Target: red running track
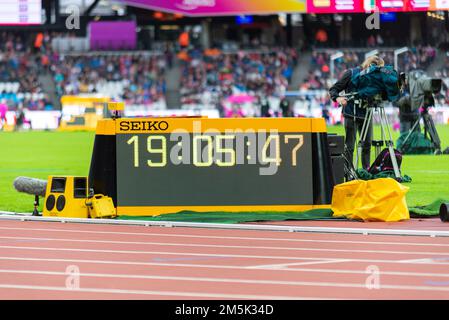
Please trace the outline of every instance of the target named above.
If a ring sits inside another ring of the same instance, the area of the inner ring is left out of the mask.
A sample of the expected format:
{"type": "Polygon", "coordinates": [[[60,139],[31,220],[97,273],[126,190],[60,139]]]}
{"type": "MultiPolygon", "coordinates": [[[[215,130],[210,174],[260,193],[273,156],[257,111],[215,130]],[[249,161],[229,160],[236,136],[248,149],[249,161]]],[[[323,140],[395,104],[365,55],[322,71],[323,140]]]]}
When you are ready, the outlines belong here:
{"type": "MultiPolygon", "coordinates": [[[[449,237],[400,236],[312,233],[186,228],[176,228],[44,222],[5,221],[0,221],[0,299],[238,299],[449,299],[449,237]]],[[[343,223],[336,221],[315,221],[311,222],[296,222],[296,225],[332,227],[338,226],[366,228],[370,223],[343,223]]],[[[433,224],[445,231],[449,225],[433,220],[427,220],[424,224],[433,224]]],[[[388,226],[398,228],[405,224],[388,226]]]]}

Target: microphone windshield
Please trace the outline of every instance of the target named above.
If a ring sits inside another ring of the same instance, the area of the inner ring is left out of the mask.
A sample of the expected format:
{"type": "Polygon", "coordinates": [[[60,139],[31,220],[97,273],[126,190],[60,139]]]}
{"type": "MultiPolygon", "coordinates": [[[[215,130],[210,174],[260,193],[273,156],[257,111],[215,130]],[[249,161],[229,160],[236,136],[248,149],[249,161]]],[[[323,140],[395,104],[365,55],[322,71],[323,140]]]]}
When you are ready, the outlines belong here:
{"type": "Polygon", "coordinates": [[[47,181],[39,179],[19,176],[15,179],[13,183],[15,189],[19,192],[26,193],[31,195],[35,195],[43,197],[45,197],[45,194],[47,185],[47,181]]]}

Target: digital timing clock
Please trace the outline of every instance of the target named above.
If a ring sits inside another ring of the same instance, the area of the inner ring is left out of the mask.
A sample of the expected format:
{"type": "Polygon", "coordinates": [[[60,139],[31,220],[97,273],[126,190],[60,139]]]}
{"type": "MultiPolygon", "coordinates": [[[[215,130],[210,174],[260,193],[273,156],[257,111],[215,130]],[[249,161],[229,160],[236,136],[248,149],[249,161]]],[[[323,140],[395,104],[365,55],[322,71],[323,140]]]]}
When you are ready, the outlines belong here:
{"type": "Polygon", "coordinates": [[[187,210],[203,212],[209,211],[302,211],[307,209],[329,207],[334,183],[327,141],[326,127],[323,119],[297,118],[241,118],[219,119],[197,118],[123,118],[102,120],[98,123],[89,177],[89,181],[95,192],[107,195],[113,198],[118,215],[156,215],[187,210]]]}

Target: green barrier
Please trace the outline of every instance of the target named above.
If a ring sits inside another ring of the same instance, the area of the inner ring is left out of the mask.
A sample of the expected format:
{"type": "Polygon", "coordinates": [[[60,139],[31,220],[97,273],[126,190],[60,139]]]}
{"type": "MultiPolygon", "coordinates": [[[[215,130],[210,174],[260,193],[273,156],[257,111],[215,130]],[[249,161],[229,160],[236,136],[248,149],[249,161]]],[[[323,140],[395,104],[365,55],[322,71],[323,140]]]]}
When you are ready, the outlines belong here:
{"type": "Polygon", "coordinates": [[[345,219],[332,217],[333,212],[329,209],[315,209],[302,212],[272,212],[267,211],[249,212],[205,212],[183,211],[177,213],[165,214],[157,216],[120,216],[116,219],[123,220],[134,220],[157,221],[195,222],[212,223],[228,223],[228,224],[249,222],[266,221],[304,220],[347,220],[345,219]]]}
{"type": "MultiPolygon", "coordinates": [[[[157,216],[128,216],[124,215],[116,217],[119,220],[163,221],[184,222],[219,223],[233,224],[251,222],[274,221],[301,220],[347,220],[349,219],[333,217],[333,212],[329,209],[314,209],[302,212],[274,212],[270,211],[248,212],[205,212],[183,211],[176,213],[165,214],[157,216]]],[[[428,205],[409,207],[410,218],[431,218],[439,216],[439,210],[441,203],[445,203],[449,202],[448,200],[438,199],[428,205]]]]}
{"type": "Polygon", "coordinates": [[[411,219],[412,218],[430,218],[439,216],[439,212],[440,206],[443,203],[447,203],[448,201],[449,200],[440,199],[440,198],[427,205],[411,207],[409,209],[411,219]]]}

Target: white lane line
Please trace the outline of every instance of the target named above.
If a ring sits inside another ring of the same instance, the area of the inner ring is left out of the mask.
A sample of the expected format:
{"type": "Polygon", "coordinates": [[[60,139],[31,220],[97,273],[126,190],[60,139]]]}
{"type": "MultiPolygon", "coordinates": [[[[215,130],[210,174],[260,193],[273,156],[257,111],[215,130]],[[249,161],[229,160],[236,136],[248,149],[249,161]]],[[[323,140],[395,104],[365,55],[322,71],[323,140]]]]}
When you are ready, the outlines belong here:
{"type": "MultiPolygon", "coordinates": [[[[164,280],[177,281],[211,282],[228,283],[251,284],[256,284],[287,285],[303,285],[310,282],[296,281],[270,280],[259,280],[235,278],[225,278],[203,277],[168,276],[145,275],[125,274],[94,273],[89,273],[81,272],[76,275],[82,277],[107,278],[138,279],[164,280]]],[[[33,270],[0,269],[0,274],[16,274],[41,275],[60,276],[67,277],[68,275],[66,272],[33,270]]],[[[353,285],[352,283],[348,283],[349,285],[353,285]]]]}
{"type": "Polygon", "coordinates": [[[28,217],[12,215],[0,215],[0,220],[47,222],[74,223],[82,223],[92,225],[110,225],[133,226],[151,226],[170,227],[211,229],[220,230],[240,230],[291,232],[306,232],[322,234],[322,233],[341,234],[378,235],[393,235],[435,237],[449,237],[449,231],[443,230],[432,230],[424,229],[420,230],[412,229],[395,229],[389,228],[385,229],[371,228],[324,227],[312,226],[301,226],[266,224],[237,224],[215,223],[193,222],[163,221],[122,220],[106,219],[96,219],[56,217],[42,217],[28,216],[28,217]]]}
{"type": "MultiPolygon", "coordinates": [[[[221,299],[238,299],[261,300],[286,300],[307,299],[314,300],[323,298],[302,297],[288,296],[251,295],[235,294],[207,293],[187,292],[165,291],[134,290],[118,289],[94,288],[89,288],[69,289],[65,287],[46,286],[24,285],[0,284],[0,289],[17,289],[30,290],[53,291],[60,291],[68,293],[82,292],[85,293],[99,293],[122,294],[128,294],[156,296],[186,297],[189,298],[195,297],[196,298],[204,298],[208,299],[212,298],[221,299]]],[[[101,297],[97,297],[97,299],[101,299],[101,297]]]]}
{"type": "Polygon", "coordinates": [[[419,259],[401,260],[397,261],[400,263],[407,263],[422,264],[433,263],[437,261],[434,259],[429,258],[425,258],[423,259],[419,259]]]}
{"type": "MultiPolygon", "coordinates": [[[[81,252],[111,253],[124,254],[148,254],[184,256],[213,257],[237,258],[254,259],[267,259],[274,260],[272,259],[287,260],[334,260],[337,258],[305,257],[279,256],[250,255],[238,254],[225,254],[203,253],[190,253],[178,252],[156,251],[144,251],[122,250],[91,249],[79,248],[66,248],[44,247],[11,246],[0,246],[0,248],[6,249],[23,250],[52,251],[81,252]]],[[[432,264],[449,264],[449,261],[445,262],[433,263],[432,264]]],[[[389,260],[397,263],[401,260],[389,260]]],[[[353,261],[357,261],[361,259],[351,259],[353,261]]],[[[329,252],[333,250],[325,250],[329,252]]],[[[365,259],[360,261],[366,261],[365,259]]],[[[381,259],[376,261],[382,261],[381,259]]]]}
{"type": "MultiPolygon", "coordinates": [[[[168,263],[145,262],[135,261],[94,260],[80,259],[43,258],[5,257],[0,256],[0,260],[9,261],[49,262],[54,262],[88,264],[102,264],[117,265],[159,267],[160,266],[180,268],[217,269],[250,270],[254,268],[254,266],[234,266],[226,265],[192,264],[168,263]]],[[[269,267],[269,268],[260,270],[269,271],[296,272],[327,273],[350,274],[366,274],[365,268],[359,270],[337,269],[326,269],[304,268],[281,268],[277,269],[269,267]]],[[[411,276],[424,277],[449,277],[449,273],[433,273],[413,272],[391,271],[385,271],[382,267],[381,274],[384,275],[411,276]]],[[[397,263],[397,261],[381,260],[373,260],[351,259],[352,262],[379,263],[397,263]]]]}
{"type": "Polygon", "coordinates": [[[332,260],[326,260],[316,261],[304,262],[294,263],[274,264],[260,265],[250,266],[246,268],[248,269],[277,269],[282,270],[290,266],[297,266],[310,265],[323,264],[334,263],[349,262],[353,261],[350,259],[336,259],[332,260]]]}
{"type": "MultiPolygon", "coordinates": [[[[400,245],[423,246],[434,246],[449,247],[449,244],[435,243],[425,243],[403,242],[399,241],[395,242],[371,241],[334,240],[303,239],[276,238],[266,237],[267,238],[253,237],[244,237],[222,236],[205,236],[199,235],[177,234],[153,233],[127,232],[105,231],[87,230],[65,229],[30,228],[6,227],[0,227],[0,229],[30,231],[37,231],[71,233],[105,234],[120,235],[133,235],[155,237],[180,237],[189,238],[212,239],[248,240],[265,241],[309,242],[328,243],[338,243],[359,244],[400,245]]],[[[445,238],[438,238],[442,240],[445,238]]]]}
{"type": "Polygon", "coordinates": [[[245,255],[233,254],[193,253],[157,251],[143,251],[121,250],[90,249],[78,248],[65,248],[43,247],[35,247],[13,246],[0,246],[0,248],[8,249],[21,250],[53,251],[81,252],[111,253],[126,254],[155,254],[164,255],[187,256],[212,257],[241,258],[268,259],[275,259],[298,260],[325,260],[336,259],[334,258],[315,258],[303,257],[281,256],[245,255]]]}
{"type": "MultiPolygon", "coordinates": [[[[242,249],[252,249],[275,250],[300,251],[334,252],[357,253],[393,254],[416,255],[440,255],[449,257],[449,252],[436,252],[404,251],[373,250],[346,249],[322,248],[302,248],[259,246],[241,246],[229,245],[207,244],[195,244],[177,243],[155,242],[141,242],[100,240],[80,239],[49,238],[31,237],[0,237],[0,239],[12,239],[33,240],[63,242],[69,242],[71,243],[76,242],[85,243],[126,244],[131,244],[163,246],[178,247],[176,248],[185,247],[208,248],[242,249]]],[[[0,246],[1,249],[4,246],[0,246]]]]}
{"type": "MultiPolygon", "coordinates": [[[[363,280],[362,283],[328,282],[304,281],[286,281],[264,280],[235,279],[233,278],[217,278],[195,277],[158,276],[130,275],[111,274],[91,273],[79,273],[79,277],[110,278],[137,279],[149,279],[158,280],[181,281],[207,282],[224,283],[252,284],[273,285],[309,286],[324,287],[358,288],[367,289],[363,280]]],[[[379,289],[405,290],[420,291],[449,291],[449,286],[445,287],[424,286],[414,285],[391,285],[381,284],[379,289]]],[[[42,271],[20,270],[0,270],[0,273],[15,274],[53,275],[67,277],[67,273],[63,272],[42,271]]]]}

